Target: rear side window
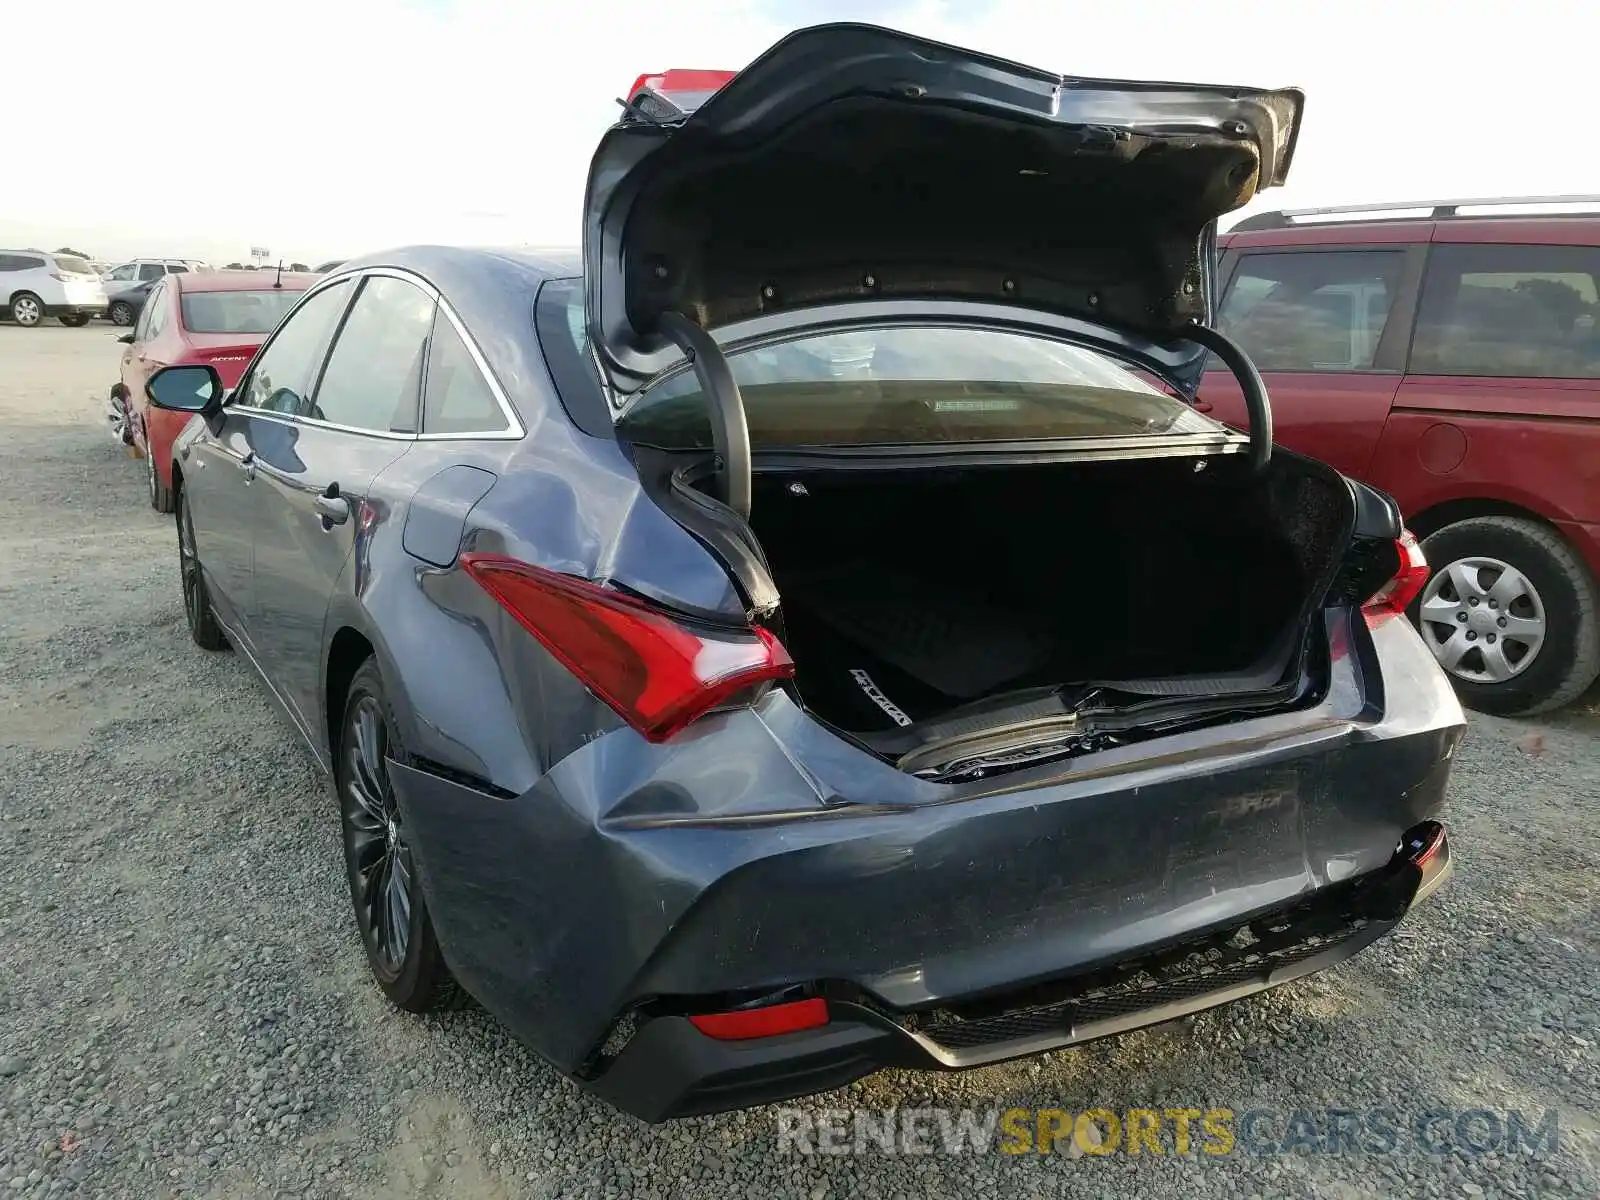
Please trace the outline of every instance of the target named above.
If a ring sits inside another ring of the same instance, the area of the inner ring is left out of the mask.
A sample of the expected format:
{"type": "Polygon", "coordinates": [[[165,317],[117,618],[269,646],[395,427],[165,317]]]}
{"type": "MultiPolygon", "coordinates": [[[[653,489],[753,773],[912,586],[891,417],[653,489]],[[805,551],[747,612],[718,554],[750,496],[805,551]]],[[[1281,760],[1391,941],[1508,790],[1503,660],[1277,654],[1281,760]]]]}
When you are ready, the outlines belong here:
{"type": "Polygon", "coordinates": [[[42,258],[26,255],[0,255],[0,270],[13,271],[24,271],[42,268],[45,264],[42,258]]]}
{"type": "Polygon", "coordinates": [[[415,285],[398,278],[375,276],[366,280],[338,335],[311,408],[302,415],[359,430],[415,432],[425,352],[434,317],[435,301],[415,285]]]}
{"type": "Polygon", "coordinates": [[[1409,369],[1419,374],[1551,378],[1600,378],[1600,307],[1596,284],[1600,277],[1600,248],[1472,244],[1439,244],[1433,248],[1424,285],[1409,369]]]}
{"type": "Polygon", "coordinates": [[[449,318],[441,311],[436,316],[427,366],[422,432],[432,434],[462,434],[502,432],[510,427],[507,419],[476,361],[449,318]]]}
{"type": "MultiPolygon", "coordinates": [[[[859,445],[1220,434],[1222,428],[1100,353],[1037,336],[968,328],[918,325],[812,335],[732,353],[728,361],[742,393],[753,446],[859,445]]],[[[709,405],[692,370],[682,369],[648,389],[618,423],[618,432],[636,443],[676,449],[711,447],[709,405]]]]}
{"type": "Polygon", "coordinates": [[[1244,254],[1241,258],[1219,315],[1219,326],[1242,346],[1260,371],[1359,371],[1372,370],[1403,266],[1403,253],[1387,251],[1310,251],[1304,252],[1244,254]]]}

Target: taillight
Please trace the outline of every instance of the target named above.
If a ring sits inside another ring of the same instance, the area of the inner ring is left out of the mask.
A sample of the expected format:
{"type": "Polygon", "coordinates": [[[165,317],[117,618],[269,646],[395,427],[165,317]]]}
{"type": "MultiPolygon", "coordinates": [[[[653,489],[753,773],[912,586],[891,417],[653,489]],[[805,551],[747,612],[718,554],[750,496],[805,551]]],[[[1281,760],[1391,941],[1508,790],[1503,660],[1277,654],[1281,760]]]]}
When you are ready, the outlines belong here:
{"type": "Polygon", "coordinates": [[[760,1007],[716,1013],[690,1015],[689,1020],[702,1034],[721,1040],[739,1040],[773,1036],[824,1026],[830,1021],[826,1001],[820,997],[760,1007]]]}
{"type": "Polygon", "coordinates": [[[461,557],[461,567],[590,690],[651,742],[663,742],[703,715],[746,690],[793,676],[795,666],[784,647],[769,631],[758,627],[730,631],[691,628],[640,600],[588,582],[499,555],[468,554],[461,557]]]}
{"type": "Polygon", "coordinates": [[[1430,572],[1420,545],[1414,535],[1406,530],[1394,541],[1400,563],[1397,572],[1363,604],[1363,609],[1370,614],[1386,614],[1403,613],[1422,591],[1430,572]]]}
{"type": "Polygon", "coordinates": [[[669,99],[686,98],[703,99],[718,90],[740,72],[733,70],[692,70],[676,66],[673,70],[648,70],[634,81],[634,86],[627,91],[627,98],[632,99],[647,88],[669,99]]]}

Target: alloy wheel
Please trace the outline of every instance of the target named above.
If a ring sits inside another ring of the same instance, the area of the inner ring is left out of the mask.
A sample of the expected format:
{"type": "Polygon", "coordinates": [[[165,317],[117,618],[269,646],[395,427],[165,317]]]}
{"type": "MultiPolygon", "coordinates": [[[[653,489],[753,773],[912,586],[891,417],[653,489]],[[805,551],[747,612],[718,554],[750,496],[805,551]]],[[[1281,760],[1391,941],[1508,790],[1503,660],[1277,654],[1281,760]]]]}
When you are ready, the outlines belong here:
{"type": "Polygon", "coordinates": [[[343,749],[345,764],[341,801],[358,921],[380,971],[397,977],[406,961],[410,940],[413,897],[413,861],[405,840],[387,764],[388,726],[376,696],[362,694],[351,712],[343,749]]]}
{"type": "Polygon", "coordinates": [[[1423,592],[1418,612],[1420,632],[1443,668],[1457,678],[1479,684],[1503,683],[1526,670],[1537,657],[1547,634],[1546,608],[1540,595],[1526,575],[1508,563],[1492,557],[1470,557],[1453,561],[1433,575],[1423,592]]]}
{"type": "Polygon", "coordinates": [[[113,324],[119,326],[127,326],[132,324],[132,316],[130,308],[126,304],[118,303],[111,306],[109,316],[113,324]]]}
{"type": "Polygon", "coordinates": [[[42,316],[42,310],[39,302],[28,296],[23,296],[14,301],[12,307],[12,314],[14,319],[19,325],[28,326],[33,326],[38,324],[42,316]]]}
{"type": "Polygon", "coordinates": [[[202,602],[199,560],[196,551],[192,519],[186,494],[180,497],[180,513],[178,523],[180,562],[180,577],[186,616],[192,629],[196,628],[202,614],[200,606],[202,602]]]}

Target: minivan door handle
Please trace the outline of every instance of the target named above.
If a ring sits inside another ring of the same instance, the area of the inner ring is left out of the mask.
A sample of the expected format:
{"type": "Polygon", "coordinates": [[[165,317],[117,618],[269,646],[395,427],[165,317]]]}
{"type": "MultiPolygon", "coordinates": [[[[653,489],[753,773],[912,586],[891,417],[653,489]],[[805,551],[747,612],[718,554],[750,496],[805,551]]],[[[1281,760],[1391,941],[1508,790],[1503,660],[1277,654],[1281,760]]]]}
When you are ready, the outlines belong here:
{"type": "Polygon", "coordinates": [[[321,517],[324,530],[346,523],[351,515],[348,501],[340,495],[338,483],[330,483],[323,492],[314,497],[313,503],[314,507],[321,517]]]}

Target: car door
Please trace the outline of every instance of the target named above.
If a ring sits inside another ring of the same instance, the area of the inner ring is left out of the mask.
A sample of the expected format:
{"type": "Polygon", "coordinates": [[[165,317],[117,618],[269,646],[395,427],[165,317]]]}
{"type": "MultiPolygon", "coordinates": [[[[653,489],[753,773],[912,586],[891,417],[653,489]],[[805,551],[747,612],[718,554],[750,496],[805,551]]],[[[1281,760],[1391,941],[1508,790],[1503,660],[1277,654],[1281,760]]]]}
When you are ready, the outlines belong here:
{"type": "MultiPolygon", "coordinates": [[[[1423,247],[1333,248],[1311,246],[1297,249],[1269,248],[1239,250],[1219,313],[1219,327],[1240,343],[1262,374],[1271,401],[1275,441],[1357,477],[1365,476],[1399,386],[1415,293],[1414,261],[1419,265],[1423,247]]],[[[1243,429],[1248,421],[1239,384],[1226,369],[1214,364],[1204,377],[1197,402],[1198,410],[1243,429]]]]}
{"type": "Polygon", "coordinates": [[[252,620],[254,605],[254,532],[267,496],[257,480],[257,460],[263,448],[276,461],[292,453],[293,426],[286,424],[308,396],[332,335],[353,290],[345,280],[311,294],[289,314],[253,362],[249,373],[225,404],[219,417],[199,431],[180,459],[191,504],[197,551],[224,621],[265,672],[257,642],[263,636],[252,620]]]}
{"type": "Polygon", "coordinates": [[[311,396],[291,418],[283,419],[275,441],[256,438],[257,484],[262,490],[262,508],[255,529],[255,607],[252,619],[269,671],[286,699],[306,720],[320,711],[322,634],[330,599],[353,549],[372,480],[411,447],[417,431],[421,380],[436,301],[431,289],[397,273],[373,273],[362,278],[311,396]]]}

